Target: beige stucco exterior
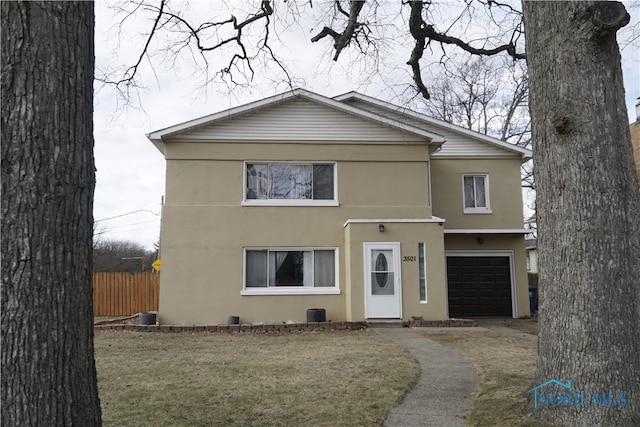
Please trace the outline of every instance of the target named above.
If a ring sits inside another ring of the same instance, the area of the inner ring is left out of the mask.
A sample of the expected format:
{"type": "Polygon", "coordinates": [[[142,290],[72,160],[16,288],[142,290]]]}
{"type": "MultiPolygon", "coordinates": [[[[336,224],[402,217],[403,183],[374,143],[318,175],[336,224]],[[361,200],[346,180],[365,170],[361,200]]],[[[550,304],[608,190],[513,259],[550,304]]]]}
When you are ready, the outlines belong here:
{"type": "Polygon", "coordinates": [[[434,158],[432,162],[433,214],[446,219],[446,225],[448,229],[474,229],[478,228],[495,229],[515,229],[523,227],[523,218],[522,195],[520,176],[520,159],[466,159],[462,158],[452,159],[439,159],[434,158]],[[463,195],[463,189],[462,178],[463,174],[489,174],[489,190],[491,214],[465,213],[462,205],[463,195]]]}
{"type": "MultiPolygon", "coordinates": [[[[357,321],[371,318],[366,312],[364,244],[368,242],[390,242],[399,244],[403,320],[418,315],[429,321],[448,318],[446,256],[448,250],[483,250],[510,254],[513,268],[514,316],[528,316],[527,278],[523,234],[512,230],[522,229],[522,207],[519,172],[522,155],[516,154],[496,158],[470,159],[432,156],[434,137],[391,129],[375,121],[347,125],[372,134],[371,139],[341,139],[333,133],[324,140],[320,123],[309,139],[291,134],[281,139],[242,138],[242,131],[225,127],[226,140],[198,124],[198,138],[193,137],[188,127],[182,132],[150,137],[163,151],[167,164],[166,191],[162,222],[162,263],[159,319],[162,324],[223,324],[231,314],[248,323],[267,322],[305,321],[307,308],[325,308],[328,321],[357,321]],[[250,295],[244,292],[245,250],[254,248],[337,249],[337,288],[326,293],[304,294],[250,295]],[[246,162],[269,162],[332,162],[335,166],[337,204],[324,206],[256,206],[244,200],[246,162]],[[463,173],[485,173],[489,175],[491,214],[463,214],[463,173]],[[427,300],[420,302],[417,255],[419,242],[425,244],[427,300]],[[472,229],[487,229],[482,247],[478,247],[478,235],[467,233],[472,229]],[[385,223],[385,232],[380,232],[379,223],[385,223]],[[396,132],[396,139],[384,139],[396,132]]],[[[246,113],[246,123],[260,123],[259,112],[246,113]]],[[[277,108],[287,108],[280,103],[268,112],[277,117],[277,108]]],[[[323,112],[314,104],[313,121],[323,112]]]]}

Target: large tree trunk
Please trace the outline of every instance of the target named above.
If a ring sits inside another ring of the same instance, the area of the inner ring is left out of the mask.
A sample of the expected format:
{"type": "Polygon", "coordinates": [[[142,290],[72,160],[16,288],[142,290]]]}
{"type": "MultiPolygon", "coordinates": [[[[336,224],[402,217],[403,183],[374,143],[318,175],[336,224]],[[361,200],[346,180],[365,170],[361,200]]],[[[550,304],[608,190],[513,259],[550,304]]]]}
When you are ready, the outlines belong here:
{"type": "Polygon", "coordinates": [[[538,391],[566,393],[574,398],[573,402],[556,397],[556,405],[548,405],[539,399],[533,415],[574,425],[640,425],[640,187],[634,173],[619,51],[615,36],[616,31],[628,22],[628,15],[621,4],[614,2],[532,2],[524,2],[527,57],[530,76],[530,106],[532,115],[539,242],[540,329],[537,385],[553,378],[564,383],[570,379],[573,392],[553,385],[538,391]]]}
{"type": "Polygon", "coordinates": [[[101,423],[93,349],[91,265],[92,231],[92,203],[95,179],[94,167],[92,115],[94,54],[93,45],[94,18],[92,2],[1,2],[2,66],[2,273],[1,315],[2,343],[1,351],[2,424],[9,426],[34,426],[57,425],[95,426],[101,423]]]}

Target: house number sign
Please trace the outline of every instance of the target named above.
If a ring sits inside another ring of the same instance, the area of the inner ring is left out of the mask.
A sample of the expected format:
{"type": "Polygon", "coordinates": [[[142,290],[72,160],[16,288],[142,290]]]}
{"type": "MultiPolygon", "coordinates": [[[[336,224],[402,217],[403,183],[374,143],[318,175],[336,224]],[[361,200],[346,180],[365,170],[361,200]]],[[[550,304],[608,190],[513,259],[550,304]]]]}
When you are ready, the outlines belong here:
{"type": "Polygon", "coordinates": [[[403,258],[403,262],[415,262],[417,261],[417,257],[415,256],[404,256],[403,258]]]}

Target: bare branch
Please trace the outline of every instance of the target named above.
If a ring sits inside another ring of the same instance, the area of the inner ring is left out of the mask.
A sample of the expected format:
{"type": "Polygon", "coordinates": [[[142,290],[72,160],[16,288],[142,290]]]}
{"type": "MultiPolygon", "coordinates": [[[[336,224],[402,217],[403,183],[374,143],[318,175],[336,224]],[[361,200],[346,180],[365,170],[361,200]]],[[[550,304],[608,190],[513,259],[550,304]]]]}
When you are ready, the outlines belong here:
{"type": "Polygon", "coordinates": [[[341,7],[338,1],[336,1],[337,9],[348,18],[347,24],[344,31],[340,33],[328,27],[324,27],[323,30],[311,39],[312,42],[316,42],[329,35],[334,39],[335,54],[332,60],[336,61],[343,49],[349,45],[356,30],[364,24],[358,22],[357,19],[360,12],[365,3],[364,1],[350,1],[350,10],[348,14],[341,7]]]}
{"type": "Polygon", "coordinates": [[[229,48],[236,50],[229,52],[230,58],[226,65],[217,72],[216,76],[227,78],[234,82],[233,72],[244,74],[246,79],[251,80],[255,74],[253,67],[251,63],[260,52],[266,53],[269,59],[277,64],[291,83],[291,78],[285,66],[274,54],[268,44],[270,19],[274,12],[269,0],[262,0],[258,11],[247,16],[244,20],[239,20],[233,13],[229,18],[205,22],[196,26],[183,17],[182,13],[170,10],[167,0],[160,0],[159,5],[150,4],[143,1],[132,3],[135,7],[133,12],[125,12],[127,17],[142,8],[154,13],[156,17],[143,49],[136,64],[128,68],[120,79],[112,79],[105,76],[96,79],[106,84],[114,85],[121,97],[127,100],[130,94],[129,89],[137,87],[136,79],[143,58],[149,55],[150,43],[157,34],[162,30],[174,33],[173,42],[163,50],[174,55],[174,59],[185,49],[195,58],[194,53],[199,51],[207,82],[211,81],[208,73],[209,63],[205,53],[229,48]],[[250,53],[248,47],[253,50],[255,45],[245,45],[244,29],[259,21],[265,21],[263,37],[257,42],[258,53],[250,53]],[[217,37],[223,31],[228,31],[231,26],[233,33],[224,37],[217,37]]]}
{"type": "Polygon", "coordinates": [[[413,1],[409,2],[410,6],[409,28],[411,34],[415,41],[415,44],[409,60],[407,64],[411,66],[414,81],[418,91],[426,100],[430,99],[430,95],[428,90],[422,80],[419,62],[423,54],[426,44],[426,36],[423,30],[422,10],[423,4],[422,2],[413,1]]]}
{"type": "MultiPolygon", "coordinates": [[[[149,47],[158,27],[164,11],[166,0],[161,0],[157,15],[152,28],[148,36],[145,44],[143,50],[142,50],[136,63],[125,71],[124,77],[117,81],[107,81],[97,78],[95,79],[102,82],[102,83],[115,85],[117,87],[123,84],[127,86],[133,83],[139,67],[143,59],[147,54],[149,47]]],[[[139,4],[136,9],[141,6],[139,4]]]]}
{"type": "Polygon", "coordinates": [[[432,40],[442,43],[455,45],[472,54],[490,56],[498,54],[502,52],[506,52],[515,59],[526,59],[526,54],[517,52],[515,44],[511,43],[504,45],[502,45],[492,49],[476,48],[457,38],[439,33],[430,25],[426,25],[423,29],[425,36],[431,40],[432,40]]]}

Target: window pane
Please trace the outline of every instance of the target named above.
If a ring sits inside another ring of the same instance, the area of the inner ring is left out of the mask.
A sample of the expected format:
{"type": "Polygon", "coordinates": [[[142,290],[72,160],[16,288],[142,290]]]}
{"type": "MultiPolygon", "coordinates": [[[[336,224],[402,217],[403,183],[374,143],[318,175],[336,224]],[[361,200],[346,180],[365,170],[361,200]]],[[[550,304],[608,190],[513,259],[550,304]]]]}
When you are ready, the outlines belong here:
{"type": "Polygon", "coordinates": [[[304,252],[300,251],[269,251],[269,270],[270,274],[269,281],[269,286],[304,286],[304,252]]]}
{"type": "Polygon", "coordinates": [[[334,181],[333,164],[313,164],[313,199],[318,200],[334,200],[334,181]]]}
{"type": "Polygon", "coordinates": [[[314,269],[314,279],[316,287],[331,287],[335,286],[335,250],[316,250],[314,253],[315,262],[314,269]]]}
{"type": "Polygon", "coordinates": [[[418,245],[419,277],[419,291],[420,301],[426,301],[426,287],[425,264],[425,243],[419,243],[418,245]]]}
{"type": "Polygon", "coordinates": [[[270,194],[270,199],[311,199],[312,187],[312,165],[278,164],[269,164],[270,194]]]}
{"type": "Polygon", "coordinates": [[[476,202],[476,207],[487,207],[486,203],[485,178],[484,176],[475,176],[476,202]]]}
{"type": "Polygon", "coordinates": [[[474,177],[470,176],[464,176],[464,208],[471,208],[475,207],[474,188],[474,177]]]}
{"type": "Polygon", "coordinates": [[[268,196],[267,192],[268,188],[267,169],[268,171],[267,164],[247,164],[246,178],[247,184],[246,199],[266,199],[268,196]]]}
{"type": "Polygon", "coordinates": [[[394,290],[394,272],[371,272],[371,284],[372,282],[371,291],[372,295],[395,295],[394,290]]]}
{"type": "Polygon", "coordinates": [[[312,287],[313,285],[313,281],[314,277],[313,270],[314,265],[313,260],[313,251],[304,251],[303,262],[303,286],[307,286],[312,287]]]}
{"type": "Polygon", "coordinates": [[[246,287],[267,287],[267,251],[246,251],[246,287]]]}

